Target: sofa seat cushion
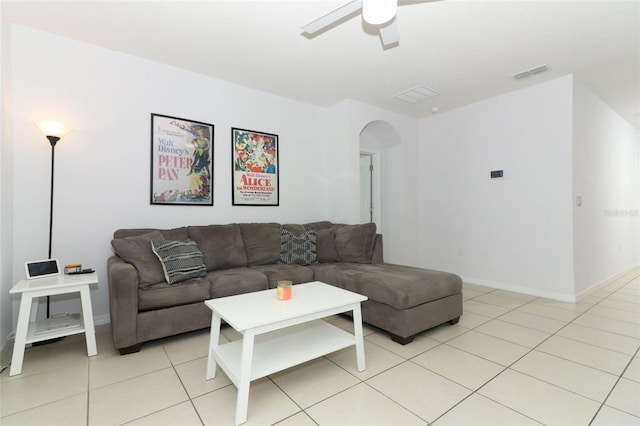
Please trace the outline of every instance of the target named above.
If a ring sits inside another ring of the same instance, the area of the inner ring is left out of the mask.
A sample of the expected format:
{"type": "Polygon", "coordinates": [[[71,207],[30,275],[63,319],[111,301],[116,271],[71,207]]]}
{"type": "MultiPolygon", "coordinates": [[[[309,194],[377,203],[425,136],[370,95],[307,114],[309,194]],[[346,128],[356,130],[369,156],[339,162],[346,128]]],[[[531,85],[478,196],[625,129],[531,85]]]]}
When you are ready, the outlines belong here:
{"type": "Polygon", "coordinates": [[[314,272],[310,267],[292,264],[277,264],[273,265],[266,265],[251,267],[251,269],[258,271],[268,277],[269,288],[273,288],[277,287],[277,282],[281,280],[290,280],[294,284],[304,283],[314,281],[314,272]]]}
{"type": "Polygon", "coordinates": [[[138,309],[142,311],[165,308],[203,301],[210,299],[210,290],[211,286],[209,282],[203,278],[194,278],[175,284],[171,285],[165,282],[138,289],[138,309]]]}
{"type": "Polygon", "coordinates": [[[223,297],[268,289],[268,281],[266,275],[252,268],[243,267],[209,272],[205,277],[211,284],[211,298],[223,297]]]}
{"type": "Polygon", "coordinates": [[[371,300],[388,305],[400,311],[462,292],[462,281],[460,277],[450,273],[385,263],[379,264],[344,263],[326,263],[309,266],[315,271],[315,279],[330,284],[367,296],[371,300]]]}
{"type": "Polygon", "coordinates": [[[189,226],[189,235],[192,240],[196,242],[203,255],[204,261],[208,271],[227,269],[247,266],[248,261],[244,243],[239,224],[229,224],[227,225],[189,226]]]}

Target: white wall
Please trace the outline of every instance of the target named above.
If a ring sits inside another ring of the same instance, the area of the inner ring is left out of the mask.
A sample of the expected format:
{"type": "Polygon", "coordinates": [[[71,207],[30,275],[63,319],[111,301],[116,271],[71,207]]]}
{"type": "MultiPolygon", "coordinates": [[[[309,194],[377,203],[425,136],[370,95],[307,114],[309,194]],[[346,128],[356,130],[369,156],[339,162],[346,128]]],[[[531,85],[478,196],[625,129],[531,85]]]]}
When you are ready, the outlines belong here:
{"type": "MultiPolygon", "coordinates": [[[[343,221],[347,223],[355,223],[359,222],[360,198],[349,194],[359,194],[359,153],[361,149],[379,153],[381,165],[381,198],[382,202],[381,223],[384,234],[383,244],[385,261],[416,266],[420,263],[418,230],[420,226],[417,205],[417,198],[413,190],[419,177],[419,167],[417,155],[419,143],[418,132],[418,120],[351,100],[346,100],[329,109],[330,116],[338,123],[334,130],[334,137],[339,143],[340,158],[332,159],[331,164],[335,174],[343,177],[339,186],[334,186],[335,203],[340,202],[338,198],[343,200],[341,206],[343,221]],[[383,141],[366,138],[361,142],[360,134],[365,127],[375,121],[382,121],[392,127],[397,134],[398,141],[383,141]]],[[[334,121],[330,120],[331,126],[334,127],[334,121]]]]}
{"type": "Polygon", "coordinates": [[[573,190],[574,199],[582,196],[582,207],[574,206],[574,219],[575,293],[581,295],[623,272],[637,265],[640,261],[640,250],[638,246],[639,214],[639,171],[638,159],[640,155],[638,130],[620,117],[579,81],[574,78],[573,91],[573,108],[574,112],[573,131],[573,163],[574,167],[573,190]]]}
{"type": "MultiPolygon", "coordinates": [[[[4,14],[2,2],[0,5],[0,141],[0,271],[0,356],[8,343],[6,338],[13,329],[9,291],[13,284],[12,279],[13,252],[12,247],[13,211],[12,206],[12,185],[13,181],[12,172],[12,149],[10,141],[11,118],[10,95],[10,36],[9,25],[4,14]]],[[[0,364],[4,361],[0,357],[0,364]]]]}
{"type": "MultiPolygon", "coordinates": [[[[99,288],[91,292],[95,315],[105,321],[108,314],[108,291],[106,262],[111,253],[110,240],[115,229],[133,227],[159,227],[251,221],[303,222],[336,218],[338,212],[329,208],[328,197],[333,183],[327,180],[327,161],[338,153],[339,142],[326,139],[327,113],[325,109],[278,97],[178,69],[20,26],[14,25],[12,29],[12,54],[13,130],[11,136],[13,151],[13,202],[14,222],[12,275],[14,279],[23,278],[23,261],[45,258],[47,254],[50,157],[50,145],[33,123],[38,119],[51,117],[68,123],[74,130],[56,145],[53,253],[63,263],[80,262],[99,271],[99,288]],[[150,116],[152,112],[215,124],[214,167],[214,207],[149,205],[150,116]],[[280,207],[231,206],[231,126],[278,134],[280,154],[280,207]]],[[[79,311],[79,304],[75,300],[52,305],[52,312],[79,311]]],[[[17,315],[17,299],[13,299],[14,322],[17,315]]]]}
{"type": "Polygon", "coordinates": [[[328,204],[333,206],[332,212],[336,223],[357,223],[359,219],[359,196],[355,196],[359,193],[359,151],[356,137],[350,132],[349,117],[349,101],[343,101],[327,109],[328,123],[332,123],[326,129],[327,141],[332,141],[338,148],[333,152],[326,151],[330,158],[327,162],[327,171],[328,185],[331,189],[328,193],[328,204]]]}
{"type": "Polygon", "coordinates": [[[569,300],[573,297],[571,126],[571,103],[572,77],[567,76],[427,118],[420,122],[420,150],[419,154],[420,184],[412,188],[420,198],[420,219],[423,224],[421,262],[424,267],[456,272],[467,281],[539,295],[569,300]],[[491,170],[504,170],[504,179],[489,179],[491,170]]]}

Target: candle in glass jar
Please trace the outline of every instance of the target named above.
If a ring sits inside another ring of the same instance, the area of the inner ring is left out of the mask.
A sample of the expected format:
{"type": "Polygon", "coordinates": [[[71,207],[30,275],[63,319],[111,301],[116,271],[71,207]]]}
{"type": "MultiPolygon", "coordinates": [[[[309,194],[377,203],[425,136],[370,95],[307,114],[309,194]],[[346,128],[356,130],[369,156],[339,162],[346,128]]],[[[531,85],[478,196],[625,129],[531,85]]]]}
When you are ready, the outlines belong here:
{"type": "Polygon", "coordinates": [[[292,282],[287,280],[282,280],[284,281],[278,281],[277,284],[277,295],[278,299],[283,300],[288,300],[291,298],[292,292],[292,282]]]}

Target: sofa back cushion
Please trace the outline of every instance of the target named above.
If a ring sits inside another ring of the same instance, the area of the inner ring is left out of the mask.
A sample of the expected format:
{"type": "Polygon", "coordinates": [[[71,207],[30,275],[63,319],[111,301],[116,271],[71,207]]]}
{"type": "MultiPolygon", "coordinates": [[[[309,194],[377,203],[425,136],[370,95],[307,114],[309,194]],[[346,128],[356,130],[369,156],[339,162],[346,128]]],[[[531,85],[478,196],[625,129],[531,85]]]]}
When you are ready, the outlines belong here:
{"type": "Polygon", "coordinates": [[[277,223],[242,223],[240,226],[246,250],[249,266],[276,264],[280,261],[280,243],[281,225],[277,223]]]}
{"type": "Polygon", "coordinates": [[[307,223],[303,225],[306,230],[311,230],[318,231],[324,229],[332,228],[336,226],[336,225],[329,221],[317,221],[319,222],[315,222],[307,223]]]}
{"type": "Polygon", "coordinates": [[[318,262],[322,263],[331,262],[338,262],[340,259],[337,253],[335,243],[335,233],[338,227],[344,226],[334,224],[328,221],[321,221],[317,222],[307,223],[303,225],[306,230],[315,231],[317,235],[316,241],[317,257],[318,262]]]}
{"type": "Polygon", "coordinates": [[[183,241],[188,239],[188,233],[187,226],[169,229],[139,228],[119,229],[114,232],[112,244],[115,253],[126,262],[132,264],[137,270],[139,282],[139,286],[144,287],[154,284],[160,283],[165,281],[162,265],[153,251],[151,245],[151,238],[162,238],[170,240],[183,241]]]}
{"type": "Polygon", "coordinates": [[[382,235],[380,234],[376,234],[373,252],[372,259],[371,263],[374,264],[384,263],[383,252],[383,244],[382,235]]]}
{"type": "Polygon", "coordinates": [[[330,228],[327,228],[316,231],[317,236],[316,240],[317,258],[318,262],[322,263],[333,262],[339,262],[340,258],[336,249],[335,235],[338,227],[334,227],[330,228]]]}
{"type": "Polygon", "coordinates": [[[189,226],[189,236],[198,246],[203,255],[204,262],[208,271],[234,268],[239,267],[246,267],[248,263],[247,254],[242,236],[241,230],[239,224],[230,224],[226,225],[189,226]]]}
{"type": "MultiPolygon", "coordinates": [[[[151,241],[152,238],[163,238],[163,234],[157,230],[151,232],[113,239],[111,243],[115,253],[126,262],[132,264],[136,269],[138,275],[139,287],[145,287],[165,281],[164,272],[160,262],[152,250],[151,241]]],[[[116,232],[113,236],[120,235],[124,235],[116,232]]]]}
{"type": "Polygon", "coordinates": [[[345,225],[338,228],[335,232],[335,244],[336,250],[341,262],[364,263],[371,263],[376,235],[376,227],[375,223],[368,223],[356,225],[345,225]]]}
{"type": "Polygon", "coordinates": [[[127,238],[125,237],[138,236],[149,233],[155,231],[160,232],[165,239],[170,240],[183,241],[189,238],[188,230],[187,227],[177,227],[179,228],[165,229],[143,228],[120,229],[114,232],[114,239],[127,238]]]}

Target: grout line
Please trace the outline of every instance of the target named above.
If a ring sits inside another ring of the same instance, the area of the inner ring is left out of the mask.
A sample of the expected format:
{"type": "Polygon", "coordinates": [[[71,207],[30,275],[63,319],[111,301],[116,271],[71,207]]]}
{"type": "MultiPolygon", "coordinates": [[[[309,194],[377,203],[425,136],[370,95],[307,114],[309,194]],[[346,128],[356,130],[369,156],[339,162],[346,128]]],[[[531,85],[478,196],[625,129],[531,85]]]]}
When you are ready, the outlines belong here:
{"type": "MultiPolygon", "coordinates": [[[[298,407],[300,411],[294,413],[289,416],[277,421],[274,425],[276,425],[298,414],[303,413],[313,421],[317,426],[318,424],[306,411],[306,409],[301,406],[295,401],[293,397],[288,394],[282,387],[280,387],[276,381],[272,379],[271,375],[265,377],[272,382],[286,397],[298,407]]],[[[311,405],[306,408],[309,408],[338,394],[342,392],[347,389],[341,391],[331,395],[311,405]]],[[[320,358],[326,358],[324,355],[320,358]]]]}
{"type": "Polygon", "coordinates": [[[89,425],[89,421],[91,410],[91,376],[92,362],[88,362],[87,369],[87,389],[86,394],[87,398],[86,405],[85,419],[86,423],[84,424],[89,425]]]}
{"type": "MultiPolygon", "coordinates": [[[[538,423],[542,423],[517,410],[491,398],[481,394],[478,391],[494,380],[500,376],[506,371],[510,369],[516,363],[525,357],[533,351],[540,345],[553,336],[555,334],[551,334],[551,335],[541,342],[536,346],[534,348],[530,348],[527,352],[507,366],[501,371],[481,385],[476,389],[472,391],[472,393],[452,407],[436,419],[434,422],[456,407],[472,395],[477,394],[482,397],[486,398],[508,409],[528,418],[529,418],[538,423]]],[[[466,351],[464,351],[485,360],[495,363],[495,362],[471,353],[466,351]]],[[[541,382],[547,383],[540,379],[530,376],[536,380],[543,381],[541,382]]],[[[553,385],[555,386],[566,391],[567,390],[559,387],[560,386],[553,385]]],[[[462,349],[454,348],[460,350],[462,349]]],[[[492,337],[496,336],[489,336],[492,337]]],[[[523,374],[523,373],[517,372],[523,374]]]]}
{"type": "Polygon", "coordinates": [[[431,422],[424,418],[407,407],[398,401],[395,400],[388,395],[384,393],[370,384],[366,382],[362,383],[372,390],[379,394],[383,397],[387,399],[413,415],[427,423],[427,425],[430,425],[434,422],[431,422]]]}
{"type": "MultiPolygon", "coordinates": [[[[631,358],[614,384],[611,388],[602,402],[591,420],[588,425],[590,426],[596,418],[599,412],[600,412],[620,381],[634,359],[638,355],[640,348],[638,348],[635,353],[631,358]]],[[[611,407],[629,414],[632,414],[625,411],[613,407],[611,407]]]]}
{"type": "MultiPolygon", "coordinates": [[[[603,298],[595,304],[591,306],[583,312],[579,313],[575,318],[568,322],[559,329],[552,333],[546,338],[538,344],[532,348],[526,353],[517,359],[499,373],[476,389],[472,393],[452,407],[436,419],[434,422],[436,421],[450,411],[467,399],[472,395],[478,393],[478,395],[482,396],[489,399],[493,401],[494,400],[483,395],[477,392],[484,387],[489,383],[494,380],[508,370],[515,364],[536,349],[545,342],[554,336],[559,332],[571,324],[576,320],[589,311],[597,305],[619,290],[619,289],[624,288],[624,285],[622,286],[603,298]]],[[[615,388],[622,377],[624,373],[629,366],[640,349],[637,349],[635,355],[631,356],[631,357],[625,368],[618,378],[615,384],[613,384],[607,395],[594,415],[594,416],[589,424],[591,424],[606,401],[615,388]]],[[[574,392],[570,390],[554,384],[533,376],[520,372],[516,370],[511,370],[528,376],[536,380],[546,383],[555,387],[582,397],[592,400],[592,399],[580,394],[574,392]]],[[[499,318],[505,315],[510,312],[517,310],[520,307],[531,303],[540,298],[536,298],[522,305],[496,317],[491,319],[494,320],[499,318]]],[[[520,412],[497,401],[494,402],[504,406],[509,409],[527,417],[527,418],[531,418],[525,414],[520,412]]],[[[567,361],[575,363],[579,365],[585,365],[572,360],[565,360],[567,361]]],[[[551,356],[555,356],[558,358],[565,359],[552,354],[547,354],[551,356]]],[[[584,366],[600,371],[600,370],[590,366],[584,366]]],[[[504,339],[500,339],[511,343],[518,344],[504,339]]],[[[540,315],[536,315],[544,318],[548,318],[540,315]]],[[[486,334],[479,331],[475,331],[482,334],[486,334]]],[[[494,336],[486,335],[491,337],[498,338],[494,336]]],[[[479,355],[472,354],[471,355],[477,356],[479,355]]],[[[590,345],[596,347],[600,348],[594,345],[590,345]]],[[[532,419],[536,422],[538,420],[532,419]]],[[[611,334],[617,334],[616,332],[611,334]]],[[[486,358],[480,357],[478,357],[484,359],[486,358]]],[[[600,331],[605,331],[603,330],[597,330],[600,331]]],[[[471,352],[463,351],[469,353],[471,352]]],[[[455,349],[462,350],[457,348],[455,349]]],[[[612,374],[607,372],[605,373],[612,374]]],[[[492,362],[494,361],[488,360],[492,362]]]]}

